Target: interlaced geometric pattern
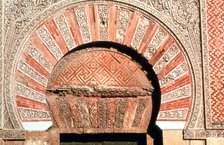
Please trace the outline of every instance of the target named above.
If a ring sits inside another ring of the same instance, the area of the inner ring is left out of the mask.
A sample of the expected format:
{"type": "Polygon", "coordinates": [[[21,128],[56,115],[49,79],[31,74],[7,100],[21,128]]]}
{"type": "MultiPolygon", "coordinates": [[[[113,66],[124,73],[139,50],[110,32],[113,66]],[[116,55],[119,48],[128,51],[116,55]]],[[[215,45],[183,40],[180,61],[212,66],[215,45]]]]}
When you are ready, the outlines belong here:
{"type": "MultiPolygon", "coordinates": [[[[54,14],[43,22],[32,34],[25,46],[24,50],[20,58],[15,76],[15,82],[23,86],[22,92],[16,91],[16,97],[17,107],[25,107],[19,110],[23,113],[31,116],[32,111],[24,111],[28,108],[33,109],[41,108],[42,104],[35,102],[39,102],[38,97],[40,94],[45,97],[46,89],[52,86],[59,87],[62,85],[74,85],[80,88],[85,88],[82,86],[91,86],[89,87],[99,86],[130,87],[136,86],[147,87],[150,82],[146,78],[146,74],[142,71],[140,66],[127,57],[117,52],[108,50],[87,52],[78,54],[74,53],[65,56],[71,49],[76,50],[75,46],[80,46],[89,42],[108,41],[125,45],[136,51],[140,55],[144,56],[152,66],[158,77],[161,89],[161,112],[158,116],[157,120],[175,121],[177,120],[186,121],[189,113],[192,95],[192,87],[191,76],[187,62],[182,51],[179,46],[170,34],[156,21],[146,14],[141,12],[137,9],[130,9],[130,7],[114,3],[100,2],[94,2],[94,4],[84,3],[80,5],[75,5],[62,12],[54,14]],[[183,104],[181,99],[186,99],[183,104]],[[60,59],[60,64],[57,63],[60,59]],[[38,94],[37,96],[32,94],[38,94]]],[[[221,68],[223,58],[217,58],[223,56],[222,52],[211,48],[211,59],[217,59],[221,65],[216,67],[221,68]]],[[[209,31],[220,36],[224,35],[217,29],[209,31]]],[[[218,39],[212,43],[215,45],[222,45],[218,39]]],[[[215,75],[220,75],[216,70],[210,69],[216,74],[211,76],[216,78],[215,75]]],[[[213,8],[215,13],[219,8],[213,8]]],[[[213,27],[223,27],[215,24],[213,27]]],[[[221,82],[221,76],[216,80],[221,82]]],[[[210,21],[215,22],[213,16],[210,21]]],[[[212,92],[220,94],[220,91],[212,92]]],[[[212,0],[212,7],[215,7],[212,0]]],[[[216,61],[212,61],[217,65],[216,61]]],[[[220,84],[216,86],[222,87],[220,84]]]]}
{"type": "MultiPolygon", "coordinates": [[[[86,97],[84,93],[80,96],[77,96],[73,94],[65,94],[65,96],[60,96],[56,93],[47,97],[55,127],[64,128],[70,128],[90,130],[93,132],[114,132],[120,132],[121,130],[125,130],[125,132],[132,132],[137,130],[140,132],[146,132],[151,116],[152,108],[151,96],[133,96],[129,97],[115,96],[107,96],[101,97],[92,95],[86,97]]],[[[81,87],[85,86],[87,87],[104,86],[112,87],[110,86],[121,88],[125,87],[146,88],[151,88],[151,83],[146,76],[146,75],[139,65],[127,56],[112,49],[97,48],[90,48],[85,50],[74,52],[64,57],[55,67],[49,85],[49,89],[60,87],[74,87],[75,90],[77,86],[81,87]]]]}
{"type": "Polygon", "coordinates": [[[102,85],[106,86],[129,87],[146,87],[151,85],[147,78],[145,73],[141,69],[141,67],[132,61],[126,56],[114,51],[108,50],[101,50],[97,49],[99,50],[86,51],[76,54],[76,53],[68,55],[63,62],[58,64],[59,66],[54,69],[52,78],[53,82],[48,86],[66,86],[70,85],[87,86],[97,86],[102,85]]]}
{"type": "Polygon", "coordinates": [[[210,88],[211,106],[211,110],[212,122],[216,123],[220,123],[224,122],[224,94],[223,90],[224,86],[224,32],[224,1],[222,0],[207,0],[207,7],[208,23],[207,21],[208,27],[208,32],[209,54],[209,61],[210,83],[210,88]]]}

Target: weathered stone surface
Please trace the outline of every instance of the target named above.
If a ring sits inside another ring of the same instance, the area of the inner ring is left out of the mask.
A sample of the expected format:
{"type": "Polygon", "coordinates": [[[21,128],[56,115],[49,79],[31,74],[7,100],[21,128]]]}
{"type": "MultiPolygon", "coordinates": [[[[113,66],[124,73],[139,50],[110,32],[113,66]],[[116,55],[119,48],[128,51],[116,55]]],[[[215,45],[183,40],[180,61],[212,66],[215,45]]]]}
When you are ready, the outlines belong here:
{"type": "MultiPolygon", "coordinates": [[[[5,68],[6,85],[5,94],[7,99],[6,104],[7,108],[12,108],[9,114],[14,125],[18,128],[22,127],[19,120],[21,119],[22,123],[32,122],[32,116],[28,114],[33,108],[40,108],[44,105],[35,102],[38,98],[31,97],[30,93],[34,92],[40,96],[45,96],[46,84],[51,76],[51,71],[57,63],[68,51],[73,50],[75,46],[80,46],[89,42],[104,41],[109,41],[132,47],[137,52],[145,57],[151,65],[155,65],[160,80],[163,88],[162,95],[166,95],[174,89],[179,89],[184,85],[190,85],[190,91],[189,98],[198,98],[200,91],[196,91],[191,87],[198,87],[201,91],[199,77],[200,67],[196,64],[199,62],[192,48],[201,48],[196,46],[198,43],[194,43],[198,34],[195,35],[198,23],[192,14],[197,14],[184,9],[192,6],[192,11],[196,11],[198,3],[193,0],[188,2],[183,1],[179,2],[173,2],[169,1],[164,3],[140,1],[136,0],[128,1],[119,1],[110,2],[106,1],[82,2],[78,3],[70,1],[62,1],[49,8],[42,14],[42,10],[50,5],[54,2],[37,2],[31,1],[27,2],[7,2],[7,14],[12,15],[6,22],[16,21],[11,25],[12,29],[7,26],[7,30],[14,30],[7,33],[6,42],[6,56],[7,68],[5,68]],[[24,94],[25,99],[21,99],[21,96],[15,94],[11,91],[17,88],[13,85],[18,83],[23,85],[26,89],[24,94]],[[36,105],[25,105],[30,110],[24,109],[20,109],[22,104],[21,102],[26,99],[32,99],[28,101],[36,105]],[[16,116],[16,108],[22,113],[31,116],[25,120],[16,116]],[[186,66],[184,70],[176,69],[182,62],[186,66]],[[18,108],[12,106],[14,98],[16,98],[18,108]],[[27,15],[23,17],[23,12],[27,10],[27,15]],[[160,23],[154,18],[159,18],[162,23],[160,23]],[[33,14],[33,20],[29,19],[31,14],[33,14]],[[17,12],[9,11],[15,8],[17,12]],[[181,40],[181,46],[177,40],[181,40]],[[191,82],[195,77],[197,80],[191,82]],[[22,16],[18,18],[14,15],[22,16]],[[180,13],[176,14],[177,9],[180,13]],[[12,83],[10,80],[16,80],[12,83]],[[190,22],[188,18],[192,18],[190,22]],[[173,32],[171,36],[170,30],[173,32]],[[15,39],[15,42],[11,42],[15,39]]],[[[88,65],[84,72],[80,74],[82,79],[86,78],[90,83],[95,84],[101,77],[104,82],[108,79],[107,70],[97,70],[95,74],[103,74],[99,71],[104,71],[104,75],[96,76],[89,81],[88,77],[89,72],[97,68],[97,62],[95,66],[88,65]]],[[[116,61],[110,61],[110,57],[103,55],[98,59],[113,69],[112,74],[116,74],[116,70],[120,70],[115,67],[116,61]]],[[[107,82],[111,85],[121,82],[129,80],[127,73],[121,71],[118,79],[111,79],[107,82]]],[[[191,99],[185,103],[185,113],[181,113],[177,120],[186,121],[189,116],[184,114],[189,114],[191,99]]],[[[137,67],[131,63],[125,63],[123,67],[133,70],[137,67]]],[[[74,69],[80,68],[82,62],[88,63],[88,57],[83,57],[82,61],[74,69]]],[[[167,106],[171,102],[180,98],[175,92],[167,106]]],[[[40,115],[40,118],[35,118],[35,121],[44,122],[46,118],[40,115]]],[[[158,118],[159,121],[165,119],[172,121],[172,115],[165,118],[158,118]]],[[[36,111],[40,114],[45,114],[41,109],[36,111]]],[[[178,109],[183,106],[179,103],[176,108],[171,109],[178,109]]],[[[116,55],[117,60],[122,61],[122,58],[116,55]]],[[[163,113],[170,113],[170,110],[163,110],[163,113]]],[[[138,74],[138,80],[141,80],[142,75],[138,74]]],[[[80,79],[74,78],[78,82],[80,79]]]]}
{"type": "MultiPolygon", "coordinates": [[[[158,75],[161,82],[162,90],[162,109],[158,120],[163,120],[170,121],[175,120],[188,121],[187,128],[204,128],[206,122],[207,127],[211,129],[218,129],[223,128],[221,120],[223,119],[219,113],[222,107],[219,107],[220,101],[220,95],[222,85],[220,77],[222,74],[220,67],[215,64],[222,63],[220,55],[223,52],[218,49],[222,47],[222,38],[220,32],[216,31],[217,25],[222,23],[221,17],[223,4],[221,0],[215,2],[207,0],[209,9],[205,8],[205,0],[198,1],[194,0],[181,1],[145,0],[119,1],[123,3],[111,2],[107,5],[108,1],[100,1],[95,3],[81,2],[77,4],[73,1],[63,1],[56,4],[57,0],[43,1],[22,1],[12,0],[1,2],[4,14],[2,22],[4,26],[2,35],[4,39],[2,52],[0,56],[1,68],[0,84],[5,86],[1,87],[1,97],[0,104],[5,104],[2,113],[7,116],[0,120],[4,120],[4,124],[0,122],[2,127],[21,129],[20,119],[22,122],[42,121],[49,119],[49,115],[46,111],[46,104],[42,105],[46,89],[46,83],[49,78],[49,73],[60,58],[69,50],[73,49],[75,44],[80,45],[87,42],[92,42],[100,40],[108,40],[114,42],[116,37],[118,43],[130,45],[140,53],[150,58],[149,63],[155,66],[155,70],[158,75]],[[157,35],[161,27],[157,21],[153,21],[158,27],[153,27],[151,22],[149,24],[143,22],[143,18],[152,18],[138,9],[139,8],[153,15],[153,20],[157,18],[166,25],[163,31],[169,35],[166,29],[173,32],[171,37],[165,38],[158,45],[160,39],[156,42],[154,38],[161,38],[157,35]],[[206,103],[203,102],[202,94],[201,57],[200,44],[202,44],[203,51],[204,85],[205,91],[206,103]],[[180,49],[175,41],[173,45],[178,47],[172,50],[172,44],[167,48],[163,45],[171,39],[172,41],[177,40],[185,47],[180,49]],[[17,83],[21,83],[25,89],[22,97],[14,93],[17,88],[17,83]],[[30,44],[30,41],[36,48],[38,55],[33,55],[34,52],[26,51],[26,43],[30,44]],[[43,41],[42,34],[37,34],[38,30],[33,30],[34,27],[40,30],[44,27],[48,28],[43,41]],[[182,62],[187,62],[185,71],[181,71],[177,68],[182,62]],[[209,31],[206,31],[206,9],[210,18],[208,19],[209,31]],[[181,92],[185,86],[189,86],[188,93],[181,92]],[[90,14],[89,12],[89,4],[96,9],[90,14]],[[207,47],[207,32],[209,32],[209,50],[207,47]],[[191,101],[194,106],[192,106],[192,114],[189,114],[191,101]],[[203,115],[204,108],[203,104],[206,104],[206,115],[203,115]],[[16,67],[25,63],[26,67],[22,68],[16,67]],[[58,20],[58,15],[62,16],[65,19],[58,20]],[[202,22],[199,24],[199,11],[201,18],[202,22]],[[139,34],[147,34],[147,39],[141,35],[139,34]],[[209,71],[214,72],[214,75],[209,75],[209,71]],[[24,114],[17,117],[17,112],[24,114]],[[91,16],[96,21],[91,21],[90,16],[91,16]],[[98,35],[93,38],[93,32],[98,35]],[[213,15],[214,7],[217,12],[213,15]],[[80,11],[75,8],[79,5],[80,11]],[[135,11],[141,13],[136,15],[135,11]],[[33,94],[39,95],[35,98],[33,94]],[[198,28],[201,23],[201,30],[198,28]],[[210,76],[211,81],[206,77],[210,76]],[[200,31],[202,37],[200,41],[200,31]],[[53,46],[58,49],[53,50],[53,46]],[[214,94],[209,91],[212,89],[214,94]],[[44,8],[48,8],[43,12],[44,8]],[[105,17],[102,13],[106,13],[105,17]],[[220,59],[216,59],[217,55],[220,59]],[[21,107],[25,104],[25,108],[21,107]]],[[[210,136],[220,136],[219,132],[209,131],[210,136]]],[[[203,133],[206,137],[207,132],[203,133]]]]}
{"type": "Polygon", "coordinates": [[[78,52],[74,52],[74,54],[70,54],[61,60],[53,71],[51,81],[48,88],[47,98],[55,125],[55,127],[63,128],[84,129],[84,132],[99,133],[126,132],[146,132],[150,120],[152,108],[152,103],[151,96],[153,89],[152,85],[141,68],[137,63],[133,63],[131,59],[124,55],[113,50],[104,49],[102,48],[98,50],[96,48],[78,52]],[[114,83],[109,83],[107,82],[114,78],[114,83]],[[86,62],[81,62],[81,58],[85,58],[86,62]],[[108,65],[109,62],[114,62],[112,66],[108,65]],[[89,72],[82,75],[79,75],[85,71],[89,72]],[[135,99],[138,103],[132,103],[135,99]],[[149,111],[147,116],[145,110],[149,111]],[[95,79],[94,84],[91,79],[95,79]],[[80,62],[83,65],[79,65],[80,62]],[[80,80],[78,83],[77,79],[80,80]]]}

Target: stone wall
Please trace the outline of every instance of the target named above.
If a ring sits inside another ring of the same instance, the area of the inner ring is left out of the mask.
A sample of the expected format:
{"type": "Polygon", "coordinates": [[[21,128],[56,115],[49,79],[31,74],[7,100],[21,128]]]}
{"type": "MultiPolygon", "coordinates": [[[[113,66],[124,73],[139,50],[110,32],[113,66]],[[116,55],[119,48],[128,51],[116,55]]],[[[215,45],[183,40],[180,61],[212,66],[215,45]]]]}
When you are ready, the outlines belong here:
{"type": "MultiPolygon", "coordinates": [[[[165,145],[169,143],[169,136],[176,136],[175,140],[173,144],[181,142],[181,144],[222,144],[222,140],[217,138],[224,137],[223,126],[224,114],[223,105],[223,72],[223,50],[223,22],[224,2],[221,0],[182,0],[178,1],[166,0],[124,0],[108,1],[62,0],[26,0],[22,1],[16,0],[3,0],[0,6],[1,10],[0,69],[0,138],[9,139],[22,139],[27,138],[27,141],[2,141],[2,144],[20,144],[32,142],[32,133],[26,133],[25,129],[30,131],[34,124],[41,130],[47,130],[52,124],[46,99],[46,94],[47,83],[50,77],[51,72],[55,65],[60,59],[74,48],[90,43],[98,41],[109,41],[129,47],[147,60],[157,74],[161,89],[161,105],[157,121],[157,125],[164,129],[184,129],[184,133],[174,130],[170,131],[164,130],[163,135],[165,145]],[[183,134],[185,139],[206,139],[207,141],[182,140],[183,134]]],[[[38,140],[39,144],[43,144],[42,140],[38,140]]],[[[42,132],[40,136],[46,134],[42,132]]]]}

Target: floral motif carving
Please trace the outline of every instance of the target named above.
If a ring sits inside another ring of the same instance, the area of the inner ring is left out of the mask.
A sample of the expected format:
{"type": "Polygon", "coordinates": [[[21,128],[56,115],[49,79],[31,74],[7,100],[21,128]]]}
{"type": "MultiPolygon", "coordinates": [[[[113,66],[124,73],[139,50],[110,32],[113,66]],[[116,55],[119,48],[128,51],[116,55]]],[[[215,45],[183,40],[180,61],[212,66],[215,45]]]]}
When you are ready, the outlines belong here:
{"type": "Polygon", "coordinates": [[[108,40],[108,34],[109,36],[108,32],[109,18],[109,7],[106,5],[99,5],[98,8],[98,18],[99,34],[99,39],[103,41],[108,40]]]}
{"type": "Polygon", "coordinates": [[[75,9],[75,13],[78,25],[79,25],[80,31],[82,35],[83,41],[85,43],[87,43],[91,41],[91,37],[89,27],[89,23],[87,17],[86,11],[84,7],[82,8],[75,9]]]}
{"type": "Polygon", "coordinates": [[[116,115],[116,119],[114,127],[117,128],[122,128],[123,126],[123,125],[125,114],[128,108],[128,101],[124,99],[120,99],[118,103],[118,106],[116,115]]]}
{"type": "Polygon", "coordinates": [[[188,68],[187,70],[187,65],[185,62],[179,65],[179,66],[174,69],[162,79],[160,81],[160,87],[162,88],[168,84],[173,82],[175,80],[179,78],[185,74],[187,74],[188,68]]]}
{"type": "Polygon", "coordinates": [[[47,79],[45,78],[40,74],[36,71],[30,66],[28,64],[21,60],[19,63],[18,68],[18,70],[22,72],[31,78],[38,82],[44,86],[47,86],[47,79]]]}
{"type": "Polygon", "coordinates": [[[3,104],[3,111],[4,109],[3,116],[4,116],[3,119],[4,119],[3,124],[3,128],[6,129],[13,129],[14,127],[10,120],[9,112],[7,111],[6,106],[7,105],[3,104]]]}
{"type": "Polygon", "coordinates": [[[182,27],[186,29],[190,27],[194,28],[198,35],[199,34],[198,30],[199,24],[199,14],[198,9],[199,5],[197,0],[158,0],[150,0],[149,4],[153,5],[154,7],[155,8],[160,11],[164,11],[165,14],[172,16],[173,20],[178,23],[182,27]]]}
{"type": "Polygon", "coordinates": [[[92,99],[88,101],[89,114],[89,118],[91,126],[94,128],[98,128],[98,120],[97,109],[98,111],[97,104],[97,99],[92,99]]]}
{"type": "Polygon", "coordinates": [[[62,36],[69,50],[73,49],[76,45],[72,36],[71,31],[65,19],[64,15],[60,15],[56,17],[55,20],[55,21],[62,36]]]}
{"type": "Polygon", "coordinates": [[[28,44],[27,49],[28,54],[34,59],[41,65],[49,72],[53,69],[53,67],[51,63],[36,49],[32,44],[28,44]]]}
{"type": "Polygon", "coordinates": [[[113,128],[115,123],[116,114],[117,108],[116,109],[117,103],[116,105],[117,101],[112,99],[108,99],[108,104],[107,102],[108,110],[107,108],[108,113],[107,122],[107,127],[109,128],[113,128]]]}
{"type": "Polygon", "coordinates": [[[167,38],[167,34],[161,29],[160,28],[152,39],[151,43],[149,44],[148,49],[149,50],[145,51],[144,56],[149,59],[152,57],[152,56],[156,51],[161,44],[164,40],[165,39],[167,38]]]}
{"type": "Polygon", "coordinates": [[[35,120],[42,119],[51,120],[51,119],[50,115],[48,111],[44,111],[38,110],[27,108],[20,107],[18,110],[20,115],[23,120],[35,120]]]}
{"type": "Polygon", "coordinates": [[[15,25],[18,30],[17,29],[17,34],[21,28],[22,29],[23,29],[25,25],[29,23],[32,18],[33,14],[37,13],[44,9],[50,5],[58,1],[59,0],[22,0],[24,1],[19,0],[15,0],[11,1],[12,0],[7,0],[5,4],[5,16],[11,16],[9,17],[4,17],[6,18],[5,23],[8,27],[9,29],[10,23],[16,22],[15,23],[15,25]]]}
{"type": "Polygon", "coordinates": [[[166,65],[178,55],[179,52],[180,54],[180,50],[175,46],[172,46],[157,62],[153,67],[154,70],[157,75],[166,65]]]}
{"type": "Polygon", "coordinates": [[[207,130],[203,129],[195,129],[191,130],[184,130],[184,138],[187,139],[192,139],[192,138],[196,139],[200,139],[213,138],[223,138],[224,136],[224,130],[217,130],[205,129],[207,130]]]}
{"type": "Polygon", "coordinates": [[[69,101],[70,107],[71,105],[71,110],[73,118],[73,121],[74,125],[73,126],[77,128],[81,128],[83,126],[82,122],[82,118],[80,112],[80,106],[79,108],[80,104],[75,99],[71,99],[73,100],[69,101]]]}
{"type": "Polygon", "coordinates": [[[58,106],[59,106],[61,111],[63,115],[64,120],[67,127],[70,128],[72,127],[72,117],[69,105],[66,100],[65,98],[61,97],[57,99],[58,106]]]}
{"type": "Polygon", "coordinates": [[[41,39],[44,44],[48,47],[51,52],[57,60],[61,60],[60,59],[63,55],[62,51],[61,50],[55,41],[52,37],[51,34],[50,34],[45,26],[41,27],[38,31],[37,30],[39,38],[41,39]]]}
{"type": "Polygon", "coordinates": [[[129,21],[130,13],[131,12],[127,11],[121,9],[119,13],[119,18],[118,27],[117,31],[116,40],[118,43],[122,43],[124,39],[125,33],[127,29],[129,21]]]}
{"type": "Polygon", "coordinates": [[[147,103],[148,101],[144,99],[140,99],[138,103],[138,105],[136,111],[135,117],[132,124],[133,127],[138,127],[140,123],[143,116],[142,116],[145,109],[146,109],[147,105],[147,103]]]}
{"type": "Polygon", "coordinates": [[[183,109],[172,110],[168,111],[160,111],[158,116],[158,120],[162,120],[165,119],[165,120],[169,118],[169,119],[178,120],[182,120],[186,118],[188,110],[187,112],[187,108],[183,108],[183,109]]]}
{"type": "Polygon", "coordinates": [[[89,128],[90,126],[89,113],[87,103],[88,103],[86,99],[79,99],[78,102],[80,105],[79,107],[82,119],[84,129],[85,128],[89,128]]]}
{"type": "Polygon", "coordinates": [[[26,98],[33,99],[33,100],[41,102],[46,103],[46,99],[45,95],[38,92],[28,87],[21,84],[17,83],[16,88],[16,95],[18,95],[26,98]]]}
{"type": "Polygon", "coordinates": [[[189,97],[190,95],[191,89],[190,91],[190,87],[191,86],[188,85],[184,86],[168,93],[164,94],[162,94],[161,99],[161,103],[163,103],[171,101],[182,98],[189,97]]]}
{"type": "Polygon", "coordinates": [[[103,99],[105,100],[98,100],[97,105],[99,114],[98,119],[99,124],[99,128],[106,128],[107,126],[106,127],[107,123],[107,100],[103,99]]]}
{"type": "Polygon", "coordinates": [[[142,39],[143,39],[144,36],[148,26],[149,26],[149,20],[145,18],[141,18],[138,24],[137,29],[134,35],[134,37],[131,43],[131,47],[132,47],[136,50],[137,50],[140,44],[142,39]]]}

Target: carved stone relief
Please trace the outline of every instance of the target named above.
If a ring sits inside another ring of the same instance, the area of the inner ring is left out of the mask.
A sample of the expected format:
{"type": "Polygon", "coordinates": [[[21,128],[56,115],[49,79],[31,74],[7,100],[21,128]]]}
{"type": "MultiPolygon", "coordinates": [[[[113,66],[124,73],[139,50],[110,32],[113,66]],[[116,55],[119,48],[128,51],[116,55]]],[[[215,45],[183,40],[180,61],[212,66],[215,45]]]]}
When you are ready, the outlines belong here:
{"type": "Polygon", "coordinates": [[[133,39],[132,38],[131,47],[135,48],[133,49],[138,49],[142,39],[143,39],[144,35],[144,32],[145,34],[147,28],[149,25],[149,21],[145,18],[141,18],[139,21],[136,32],[133,39]]]}
{"type": "MultiPolygon", "coordinates": [[[[195,0],[184,1],[186,0],[177,1],[169,0],[170,1],[160,0],[149,0],[143,2],[150,6],[151,6],[160,11],[168,17],[168,18],[171,17],[176,24],[180,26],[180,29],[182,29],[185,36],[193,39],[189,41],[195,46],[197,44],[194,42],[198,42],[199,38],[199,16],[198,9],[199,5],[197,1],[195,0]]],[[[10,17],[6,17],[5,26],[5,31],[12,35],[11,38],[17,34],[13,34],[10,30],[9,26],[13,29],[15,29],[18,33],[30,22],[33,15],[33,14],[37,14],[39,13],[44,9],[59,1],[54,0],[46,1],[33,1],[29,0],[21,2],[20,2],[16,0],[14,1],[8,1],[5,3],[7,16],[11,16],[10,17]],[[12,24],[16,26],[12,26],[9,24],[12,24]]],[[[201,48],[198,46],[194,48],[201,48]]],[[[200,52],[200,49],[196,51],[200,52]]]]}
{"type": "Polygon", "coordinates": [[[90,42],[91,40],[90,32],[88,26],[89,25],[88,22],[89,24],[87,17],[86,11],[84,7],[78,9],[77,10],[76,8],[75,13],[77,21],[78,24],[81,31],[82,39],[83,37],[83,42],[86,43],[90,42]]]}
{"type": "Polygon", "coordinates": [[[117,31],[116,40],[117,42],[122,43],[124,39],[125,35],[128,25],[128,23],[130,19],[129,16],[130,18],[130,13],[131,13],[130,11],[126,11],[121,9],[120,11],[119,9],[119,22],[117,31]]]}
{"type": "Polygon", "coordinates": [[[150,59],[155,52],[156,52],[157,48],[159,48],[159,46],[167,37],[166,33],[161,29],[159,29],[153,37],[150,44],[147,49],[147,50],[144,54],[144,56],[148,59],[150,59]]]}
{"type": "Polygon", "coordinates": [[[60,15],[56,17],[55,20],[56,23],[58,27],[60,32],[62,35],[63,36],[64,36],[63,38],[69,50],[73,49],[76,45],[73,38],[72,39],[71,29],[70,31],[69,26],[66,21],[64,16],[62,15],[60,15]]]}
{"type": "Polygon", "coordinates": [[[152,108],[152,102],[151,98],[153,87],[151,83],[146,76],[146,73],[141,70],[141,67],[127,56],[112,49],[94,48],[88,48],[90,49],[74,52],[62,58],[53,70],[48,86],[47,94],[47,98],[55,125],[55,127],[71,129],[72,128],[78,131],[90,132],[94,133],[105,132],[109,133],[116,132],[146,132],[150,120],[152,108]],[[116,83],[109,83],[112,77],[116,83]],[[108,63],[113,62],[113,67],[108,63]],[[126,64],[132,64],[125,67],[123,66],[126,64]],[[86,61],[82,62],[82,61],[85,56],[86,61]],[[137,103],[133,104],[134,99],[137,103]],[[88,70],[88,74],[84,73],[88,70]],[[76,66],[80,66],[77,69],[76,66]],[[139,76],[142,76],[140,80],[139,76]],[[94,78],[94,84],[92,81],[94,78]],[[102,76],[107,76],[106,78],[102,76]],[[131,109],[133,113],[130,112],[131,109]]]}
{"type": "MultiPolygon", "coordinates": [[[[0,100],[0,120],[2,120],[3,116],[3,100],[4,102],[3,97],[3,82],[4,74],[3,72],[4,68],[3,70],[4,63],[3,59],[4,55],[4,45],[3,47],[4,43],[3,45],[4,38],[3,40],[4,36],[3,38],[4,35],[2,34],[4,34],[2,30],[3,26],[3,22],[2,24],[3,20],[2,18],[3,14],[3,3],[1,0],[0,5],[0,23],[1,21],[0,26],[1,30],[0,31],[0,51],[1,49],[0,56],[0,75],[1,73],[0,78],[0,97],[1,95],[0,100]]],[[[0,121],[0,128],[1,130],[3,126],[3,122],[1,121],[0,121]]]]}
{"type": "Polygon", "coordinates": [[[98,17],[99,15],[98,20],[99,20],[98,23],[99,36],[99,40],[105,41],[108,40],[109,32],[108,34],[109,28],[109,7],[106,5],[100,5],[97,7],[98,13],[98,17]]]}
{"type": "MultiPolygon", "coordinates": [[[[142,9],[153,15],[168,26],[172,32],[171,34],[176,36],[187,51],[183,51],[187,63],[192,64],[192,68],[189,72],[196,77],[192,79],[193,83],[193,86],[197,91],[192,92],[193,100],[192,104],[196,104],[191,111],[194,116],[189,119],[188,127],[192,129],[198,120],[197,113],[204,109],[196,106],[200,106],[201,88],[201,80],[200,73],[201,71],[199,63],[200,57],[199,53],[195,55],[196,51],[198,52],[201,50],[192,51],[196,48],[201,48],[195,42],[199,42],[198,13],[198,2],[194,0],[184,1],[165,1],[161,0],[143,1],[134,0],[132,1],[126,0],[122,1],[118,0],[115,2],[124,7],[128,4],[130,4],[131,9],[138,8],[142,9]]],[[[50,15],[56,11],[65,9],[80,1],[79,5],[85,1],[79,0],[75,1],[62,1],[53,5],[51,5],[57,1],[42,1],[25,1],[21,2],[17,1],[7,1],[5,4],[6,11],[5,12],[5,25],[4,29],[5,33],[5,54],[4,52],[5,60],[5,86],[6,84],[5,92],[5,96],[7,104],[7,108],[13,108],[8,111],[15,128],[22,128],[19,124],[19,120],[16,115],[14,108],[15,104],[11,102],[15,99],[12,96],[14,70],[16,69],[16,64],[18,61],[20,53],[22,50],[28,35],[30,35],[34,28],[48,18],[46,16],[50,15]]],[[[74,14],[78,20],[80,17],[78,24],[84,42],[91,42],[91,37],[86,16],[85,10],[81,12],[83,16],[81,21],[81,15],[76,14],[79,9],[76,9],[74,14]]],[[[122,22],[119,22],[117,32],[117,41],[122,42],[124,38],[125,31],[128,26],[129,18],[132,12],[130,11],[122,11],[121,8],[119,17],[122,22]]],[[[165,62],[164,66],[180,52],[175,52],[169,56],[172,58],[164,58],[165,62]]],[[[52,70],[52,66],[48,65],[46,61],[39,63],[42,65],[52,70]]],[[[52,51],[58,59],[64,55],[59,55],[52,51]]],[[[134,39],[132,40],[137,42],[140,40],[134,39]]],[[[158,71],[162,69],[162,67],[158,67],[158,71]]],[[[33,58],[37,60],[39,58],[33,58]]],[[[101,19],[106,19],[107,17],[101,19]]],[[[138,46],[137,44],[133,46],[138,46]]],[[[136,30],[140,30],[140,28],[136,30]]]]}
{"type": "Polygon", "coordinates": [[[49,49],[54,56],[57,60],[61,60],[59,59],[63,56],[63,52],[62,54],[61,50],[50,34],[47,29],[46,27],[41,27],[43,28],[39,29],[38,33],[37,31],[39,37],[49,49]]]}

